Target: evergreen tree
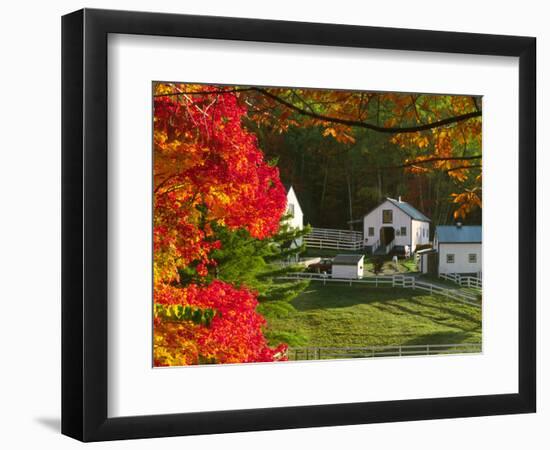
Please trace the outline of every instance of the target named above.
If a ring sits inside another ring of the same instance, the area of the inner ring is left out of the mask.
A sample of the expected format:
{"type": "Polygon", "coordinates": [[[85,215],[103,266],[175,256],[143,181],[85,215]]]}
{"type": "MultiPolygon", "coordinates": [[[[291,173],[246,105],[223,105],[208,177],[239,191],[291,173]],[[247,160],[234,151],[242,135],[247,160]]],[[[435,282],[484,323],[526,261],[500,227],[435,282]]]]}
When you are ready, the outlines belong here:
{"type": "MultiPolygon", "coordinates": [[[[202,280],[209,284],[213,279],[218,279],[239,287],[243,286],[258,293],[258,301],[263,302],[289,302],[295,297],[307,286],[308,282],[280,280],[278,278],[290,273],[302,270],[296,263],[298,256],[306,250],[302,238],[312,230],[308,225],[301,230],[289,227],[288,222],[289,216],[282,218],[279,232],[271,238],[260,240],[251,237],[247,230],[243,229],[233,231],[221,226],[213,225],[214,234],[221,244],[219,249],[212,251],[211,258],[216,261],[216,266],[210,268],[208,277],[202,280]]],[[[196,267],[192,264],[180,271],[180,283],[185,284],[198,281],[196,267]]]]}
{"type": "MultiPolygon", "coordinates": [[[[290,273],[303,270],[296,262],[300,254],[306,250],[302,238],[312,230],[308,225],[301,230],[292,228],[287,225],[288,216],[281,221],[281,226],[278,234],[269,239],[259,240],[252,238],[246,230],[231,231],[225,228],[216,229],[216,236],[221,242],[221,248],[211,253],[218,265],[211,270],[210,276],[237,286],[244,286],[257,292],[260,304],[257,310],[269,321],[269,317],[283,317],[295,310],[291,301],[309,285],[309,281],[301,280],[282,280],[278,278],[290,273]]],[[[297,333],[288,332],[282,333],[273,333],[267,324],[264,334],[270,344],[283,342],[291,346],[300,346],[307,344],[307,338],[297,333]]]]}

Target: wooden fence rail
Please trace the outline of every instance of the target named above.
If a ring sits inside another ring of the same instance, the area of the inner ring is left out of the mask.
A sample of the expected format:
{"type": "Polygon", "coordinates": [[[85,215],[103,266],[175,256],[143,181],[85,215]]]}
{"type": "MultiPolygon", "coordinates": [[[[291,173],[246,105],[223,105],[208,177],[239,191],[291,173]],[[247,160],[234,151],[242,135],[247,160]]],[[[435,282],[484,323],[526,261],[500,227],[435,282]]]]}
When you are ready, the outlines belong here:
{"type": "Polygon", "coordinates": [[[376,287],[385,285],[393,287],[401,287],[421,290],[465,303],[474,306],[480,306],[480,301],[476,295],[453,289],[448,289],[444,287],[416,279],[415,277],[402,275],[364,277],[359,279],[343,278],[334,278],[329,274],[307,273],[300,272],[298,273],[290,273],[278,279],[293,280],[310,280],[321,281],[324,285],[328,282],[345,283],[351,286],[356,283],[361,284],[372,284],[376,287]]]}
{"type": "Polygon", "coordinates": [[[337,359],[358,358],[392,356],[424,356],[429,355],[479,353],[483,350],[481,343],[461,343],[459,344],[431,344],[409,345],[377,346],[355,347],[293,347],[288,349],[288,354],[289,360],[306,360],[337,359]]]}
{"type": "Polygon", "coordinates": [[[446,274],[444,273],[440,273],[439,278],[456,283],[458,285],[471,288],[482,289],[482,280],[480,277],[468,276],[455,273],[450,273],[446,274]]]}
{"type": "Polygon", "coordinates": [[[346,230],[319,228],[314,227],[310,233],[303,238],[308,247],[323,249],[342,250],[362,250],[364,245],[362,232],[346,230]]]}

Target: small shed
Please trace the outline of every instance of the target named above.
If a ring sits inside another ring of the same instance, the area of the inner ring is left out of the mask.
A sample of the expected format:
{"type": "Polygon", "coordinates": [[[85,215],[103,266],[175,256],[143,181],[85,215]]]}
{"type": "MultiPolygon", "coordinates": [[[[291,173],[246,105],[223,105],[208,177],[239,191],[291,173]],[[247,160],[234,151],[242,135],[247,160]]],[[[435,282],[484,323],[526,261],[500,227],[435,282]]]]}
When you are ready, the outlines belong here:
{"type": "Polygon", "coordinates": [[[418,270],[422,273],[432,273],[432,274],[437,272],[437,250],[432,248],[428,248],[417,251],[416,256],[417,254],[418,270]]]}
{"type": "Polygon", "coordinates": [[[332,278],[339,278],[358,279],[363,277],[364,255],[360,254],[339,254],[334,257],[332,264],[332,278]]]}

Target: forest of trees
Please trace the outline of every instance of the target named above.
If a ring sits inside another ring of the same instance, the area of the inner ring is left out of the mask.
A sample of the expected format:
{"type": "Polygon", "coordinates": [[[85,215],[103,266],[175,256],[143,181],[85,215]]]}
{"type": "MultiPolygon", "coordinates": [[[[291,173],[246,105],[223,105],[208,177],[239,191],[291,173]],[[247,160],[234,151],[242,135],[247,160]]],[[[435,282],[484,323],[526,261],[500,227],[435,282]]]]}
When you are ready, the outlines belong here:
{"type": "MultiPolygon", "coordinates": [[[[421,210],[437,224],[453,223],[458,218],[465,223],[481,224],[481,116],[477,115],[466,120],[405,134],[383,132],[360,126],[346,126],[344,131],[335,129],[332,122],[321,120],[311,122],[308,116],[276,102],[270,106],[280,114],[291,113],[285,120],[290,124],[280,133],[279,124],[248,121],[248,126],[259,138],[260,145],[268,160],[276,161],[283,182],[294,186],[304,211],[306,222],[318,227],[337,228],[349,228],[350,224],[360,231],[362,226],[360,219],[386,197],[401,197],[421,210]]],[[[446,116],[456,115],[464,110],[452,105],[457,103],[466,110],[479,111],[481,98],[442,96],[428,96],[412,94],[344,93],[347,102],[352,103],[347,97],[355,95],[358,110],[362,97],[368,96],[374,123],[394,123],[396,113],[408,124],[423,125],[432,123],[447,110],[446,116]]],[[[337,105],[343,94],[326,91],[314,101],[326,108],[327,103],[337,105]]],[[[309,93],[294,96],[294,90],[286,90],[282,95],[300,100],[295,104],[303,104],[309,93]]],[[[339,111],[334,117],[345,116],[339,111]]]]}

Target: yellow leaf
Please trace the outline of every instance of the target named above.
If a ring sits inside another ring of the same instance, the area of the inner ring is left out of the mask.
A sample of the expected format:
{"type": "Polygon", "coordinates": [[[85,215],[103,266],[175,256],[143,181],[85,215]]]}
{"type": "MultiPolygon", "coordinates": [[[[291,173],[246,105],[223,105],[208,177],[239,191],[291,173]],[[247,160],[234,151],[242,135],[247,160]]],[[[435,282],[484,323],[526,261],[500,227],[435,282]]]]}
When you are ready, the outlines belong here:
{"type": "Polygon", "coordinates": [[[329,135],[336,137],[336,130],[333,128],[326,128],[323,133],[324,138],[325,137],[329,135]]]}

